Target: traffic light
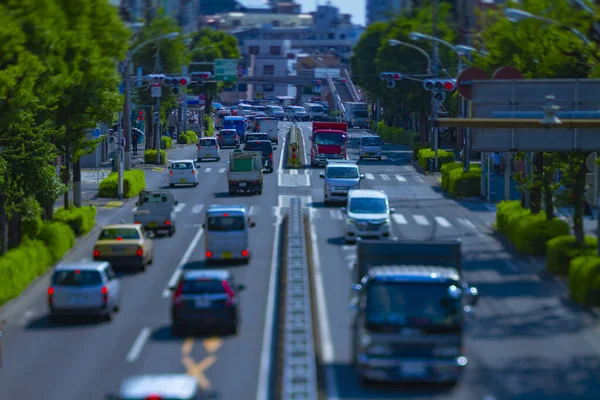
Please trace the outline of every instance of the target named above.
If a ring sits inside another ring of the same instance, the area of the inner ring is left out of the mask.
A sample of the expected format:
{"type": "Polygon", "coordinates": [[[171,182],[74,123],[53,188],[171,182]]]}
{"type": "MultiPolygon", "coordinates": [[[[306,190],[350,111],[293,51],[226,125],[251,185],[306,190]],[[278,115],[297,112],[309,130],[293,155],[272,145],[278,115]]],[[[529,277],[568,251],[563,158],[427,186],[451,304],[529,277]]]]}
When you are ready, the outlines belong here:
{"type": "Polygon", "coordinates": [[[380,74],[381,81],[382,80],[389,81],[393,81],[402,80],[403,76],[401,73],[397,72],[384,72],[380,74]]]}
{"type": "Polygon", "coordinates": [[[212,77],[212,73],[207,71],[197,71],[191,73],[192,78],[198,85],[202,86],[204,83],[204,81],[208,80],[212,77]]]}
{"type": "Polygon", "coordinates": [[[386,83],[388,88],[395,88],[395,81],[393,80],[388,80],[386,83]]]}
{"type": "Polygon", "coordinates": [[[442,91],[435,91],[433,95],[434,100],[441,103],[442,102],[444,102],[446,98],[446,93],[442,91]]]}
{"type": "Polygon", "coordinates": [[[164,81],[165,84],[170,85],[174,85],[172,86],[179,85],[179,79],[181,78],[175,77],[167,77],[164,81]]]}
{"type": "Polygon", "coordinates": [[[138,113],[138,121],[143,121],[145,119],[145,115],[143,110],[139,110],[138,113]]]}
{"type": "Polygon", "coordinates": [[[146,80],[148,80],[156,84],[162,84],[165,80],[167,77],[163,74],[152,74],[146,76],[146,80]]]}
{"type": "Polygon", "coordinates": [[[452,92],[456,90],[456,79],[428,79],[423,82],[423,86],[425,90],[430,91],[443,91],[452,92]]]}

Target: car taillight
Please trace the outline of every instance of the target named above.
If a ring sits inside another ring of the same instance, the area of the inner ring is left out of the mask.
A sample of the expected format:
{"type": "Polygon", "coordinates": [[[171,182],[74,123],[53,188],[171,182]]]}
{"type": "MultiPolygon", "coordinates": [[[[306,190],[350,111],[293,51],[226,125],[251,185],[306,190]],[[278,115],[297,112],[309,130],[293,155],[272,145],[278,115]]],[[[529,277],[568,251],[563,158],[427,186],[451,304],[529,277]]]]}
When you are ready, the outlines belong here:
{"type": "Polygon", "coordinates": [[[211,258],[213,255],[214,254],[210,251],[206,251],[205,253],[205,257],[207,258],[211,258]]]}
{"type": "Polygon", "coordinates": [[[192,175],[195,175],[195,170],[193,170],[191,171],[192,175]]]}
{"type": "Polygon", "coordinates": [[[270,160],[273,161],[273,155],[271,152],[270,156],[270,160]]]}
{"type": "Polygon", "coordinates": [[[197,149],[200,150],[201,148],[200,144],[199,146],[198,144],[197,149]]]}
{"type": "Polygon", "coordinates": [[[94,257],[99,257],[100,255],[100,253],[98,249],[94,249],[93,254],[94,257]]]}
{"type": "Polygon", "coordinates": [[[166,220],[165,223],[165,225],[169,226],[171,223],[171,221],[170,220],[166,220]]]}
{"type": "Polygon", "coordinates": [[[173,298],[173,302],[174,306],[179,306],[181,302],[181,300],[180,298],[182,294],[184,283],[182,282],[180,282],[174,294],[173,298]]]}
{"type": "Polygon", "coordinates": [[[139,246],[138,247],[136,252],[136,256],[140,257],[143,256],[144,252],[143,247],[139,246]]]}
{"type": "Polygon", "coordinates": [[[103,298],[103,302],[106,303],[108,302],[108,288],[105,286],[103,286],[101,290],[101,291],[103,298]]]}
{"type": "Polygon", "coordinates": [[[244,249],[241,253],[243,257],[248,257],[249,253],[249,251],[245,249],[245,251],[244,249]]]}
{"type": "Polygon", "coordinates": [[[238,140],[239,138],[238,134],[237,136],[236,134],[234,137],[235,140],[238,140]]]}
{"type": "Polygon", "coordinates": [[[53,302],[54,287],[53,289],[53,287],[49,287],[47,292],[48,296],[48,302],[51,306],[53,302]]]}
{"type": "Polygon", "coordinates": [[[171,176],[173,176],[173,172],[171,169],[169,172],[171,176]]]}
{"type": "Polygon", "coordinates": [[[230,306],[232,305],[235,298],[235,294],[229,285],[227,281],[226,282],[225,280],[221,282],[224,289],[229,299],[227,300],[226,305],[226,306],[230,306]]]}
{"type": "Polygon", "coordinates": [[[141,222],[137,221],[135,221],[136,226],[137,225],[141,225],[141,222]]]}

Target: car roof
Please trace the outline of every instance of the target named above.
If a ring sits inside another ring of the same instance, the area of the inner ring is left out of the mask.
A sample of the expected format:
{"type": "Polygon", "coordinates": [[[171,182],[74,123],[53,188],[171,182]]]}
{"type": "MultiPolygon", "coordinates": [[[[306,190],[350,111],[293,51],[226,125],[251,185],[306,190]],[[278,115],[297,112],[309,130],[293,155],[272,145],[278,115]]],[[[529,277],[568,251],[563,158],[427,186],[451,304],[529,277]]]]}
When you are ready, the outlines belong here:
{"type": "Polygon", "coordinates": [[[109,225],[106,225],[101,228],[102,230],[107,229],[138,229],[139,225],[135,224],[113,224],[109,225]]]}
{"type": "Polygon", "coordinates": [[[262,140],[252,140],[248,142],[246,142],[246,144],[257,143],[257,142],[260,143],[267,143],[272,144],[270,140],[264,140],[260,139],[262,140]]]}
{"type": "Polygon", "coordinates": [[[198,392],[198,383],[195,377],[183,374],[163,374],[161,375],[146,375],[134,376],[126,378],[122,381],[120,389],[120,397],[136,399],[145,398],[151,395],[155,395],[166,398],[179,398],[181,399],[194,397],[198,392]]]}
{"type": "Polygon", "coordinates": [[[82,260],[77,262],[68,262],[59,264],[55,269],[55,271],[62,271],[79,270],[98,271],[102,270],[110,264],[108,262],[104,262],[89,260],[82,260]]]}
{"type": "Polygon", "coordinates": [[[182,163],[186,162],[187,163],[192,163],[193,165],[194,161],[195,160],[187,159],[181,159],[179,160],[173,160],[172,159],[171,164],[176,163],[182,163]]]}
{"type": "Polygon", "coordinates": [[[387,196],[384,191],[380,190],[364,189],[353,189],[349,191],[348,195],[349,197],[358,198],[376,198],[387,199],[387,196]]]}
{"type": "Polygon", "coordinates": [[[236,212],[244,213],[248,212],[245,205],[210,205],[207,209],[207,213],[217,213],[236,212]]]}
{"type": "Polygon", "coordinates": [[[214,137],[204,137],[200,138],[200,140],[216,140],[216,138],[214,137]]]}
{"type": "Polygon", "coordinates": [[[231,276],[231,272],[227,270],[188,270],[183,273],[183,279],[186,280],[206,279],[215,280],[228,280],[231,276]]]}
{"type": "Polygon", "coordinates": [[[247,136],[260,135],[264,135],[268,136],[268,134],[263,132],[255,132],[251,133],[248,133],[247,136]]]}

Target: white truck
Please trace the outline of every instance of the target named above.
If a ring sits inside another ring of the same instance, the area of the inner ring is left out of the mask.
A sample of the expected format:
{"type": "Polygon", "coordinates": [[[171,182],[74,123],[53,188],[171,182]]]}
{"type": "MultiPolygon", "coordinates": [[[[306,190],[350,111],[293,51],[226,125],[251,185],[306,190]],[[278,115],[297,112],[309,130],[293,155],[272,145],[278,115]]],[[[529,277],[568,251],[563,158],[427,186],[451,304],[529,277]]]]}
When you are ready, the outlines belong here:
{"type": "Polygon", "coordinates": [[[262,118],[257,120],[258,126],[258,132],[263,133],[267,133],[269,136],[269,138],[273,143],[278,144],[278,120],[270,118],[262,119],[262,118]]]}
{"type": "Polygon", "coordinates": [[[357,102],[344,102],[343,104],[345,111],[344,118],[344,122],[347,122],[349,128],[364,128],[369,129],[370,125],[368,107],[367,103],[357,102]]]}
{"type": "Polygon", "coordinates": [[[228,180],[229,194],[232,195],[239,192],[262,194],[263,184],[263,172],[262,153],[258,152],[242,151],[238,149],[230,153],[229,160],[229,169],[227,174],[228,180]]]}
{"type": "Polygon", "coordinates": [[[133,217],[134,223],[142,226],[147,231],[156,233],[160,231],[166,231],[170,237],[176,232],[176,207],[178,203],[171,192],[167,190],[161,191],[140,191],[139,198],[133,211],[133,217]]]}

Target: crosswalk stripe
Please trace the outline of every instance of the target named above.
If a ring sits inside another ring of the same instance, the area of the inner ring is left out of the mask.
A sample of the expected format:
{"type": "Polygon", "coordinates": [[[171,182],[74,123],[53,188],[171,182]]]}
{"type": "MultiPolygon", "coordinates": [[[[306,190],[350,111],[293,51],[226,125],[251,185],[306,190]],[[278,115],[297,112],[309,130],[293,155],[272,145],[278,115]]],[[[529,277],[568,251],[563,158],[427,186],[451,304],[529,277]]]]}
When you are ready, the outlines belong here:
{"type": "Polygon", "coordinates": [[[332,219],[335,219],[339,220],[343,219],[343,218],[342,214],[340,210],[328,210],[330,211],[330,215],[332,219]]]}
{"type": "Polygon", "coordinates": [[[198,205],[194,205],[191,211],[193,214],[197,214],[201,213],[204,206],[203,204],[196,204],[198,205]]]}
{"type": "Polygon", "coordinates": [[[380,174],[381,178],[386,181],[389,181],[390,179],[390,177],[388,175],[384,174],[380,174]]]}
{"type": "Polygon", "coordinates": [[[296,175],[298,174],[298,170],[294,169],[291,169],[290,172],[291,175],[296,175]]]}
{"type": "Polygon", "coordinates": [[[416,223],[420,225],[426,226],[429,225],[429,222],[425,216],[421,215],[413,215],[413,217],[416,223]]]}
{"type": "Polygon", "coordinates": [[[374,180],[375,179],[373,174],[367,173],[366,172],[365,177],[370,180],[374,180]]]}
{"type": "Polygon", "coordinates": [[[248,214],[250,216],[252,216],[257,214],[258,212],[258,207],[252,205],[249,207],[248,214]]]}
{"type": "Polygon", "coordinates": [[[450,228],[451,226],[450,222],[445,218],[443,217],[435,217],[435,222],[436,220],[437,224],[443,227],[450,228]]]}
{"type": "Polygon", "coordinates": [[[407,181],[406,178],[401,175],[395,175],[395,178],[400,182],[405,182],[407,181]]]}
{"type": "Polygon", "coordinates": [[[220,168],[219,171],[219,173],[224,173],[226,170],[226,168],[220,168]]]}
{"type": "Polygon", "coordinates": [[[423,183],[424,183],[423,179],[419,176],[417,175],[413,175],[413,179],[418,182],[423,183]]]}
{"type": "Polygon", "coordinates": [[[206,168],[204,171],[206,172],[204,173],[208,173],[212,171],[212,168],[206,168]]]}
{"type": "Polygon", "coordinates": [[[457,218],[458,221],[462,224],[469,228],[474,229],[476,229],[475,225],[470,221],[466,219],[462,218],[457,218]]]}
{"type": "Polygon", "coordinates": [[[351,245],[343,245],[342,248],[343,251],[353,251],[357,248],[355,246],[351,245]]]}
{"type": "Polygon", "coordinates": [[[393,214],[392,217],[397,224],[399,224],[404,225],[408,223],[405,217],[401,214],[393,214]]]}
{"type": "Polygon", "coordinates": [[[181,212],[185,207],[187,205],[184,203],[179,203],[175,206],[174,211],[177,213],[181,212]]]}

